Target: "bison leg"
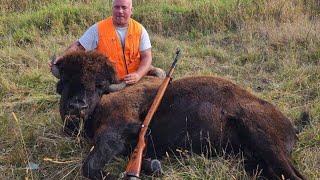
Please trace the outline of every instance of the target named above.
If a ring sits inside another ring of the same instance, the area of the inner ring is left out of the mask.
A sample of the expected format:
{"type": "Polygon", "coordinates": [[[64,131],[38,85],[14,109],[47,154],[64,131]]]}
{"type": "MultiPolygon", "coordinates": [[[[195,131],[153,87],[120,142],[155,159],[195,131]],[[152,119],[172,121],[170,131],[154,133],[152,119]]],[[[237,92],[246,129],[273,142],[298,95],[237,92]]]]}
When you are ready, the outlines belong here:
{"type": "MultiPolygon", "coordinates": [[[[262,175],[270,179],[275,179],[283,177],[295,180],[300,180],[305,178],[293,167],[290,158],[284,144],[288,142],[281,141],[281,138],[278,137],[276,133],[273,132],[269,129],[261,125],[257,124],[246,125],[244,120],[240,119],[234,122],[234,119],[230,119],[236,125],[239,137],[243,146],[243,151],[252,155],[247,156],[248,160],[252,162],[256,161],[262,171],[262,175]]],[[[254,122],[253,120],[249,122],[254,122]]]]}
{"type": "Polygon", "coordinates": [[[98,138],[97,137],[96,145],[92,151],[89,154],[85,160],[83,166],[83,175],[91,179],[102,179],[104,178],[106,174],[105,173],[102,169],[104,168],[105,164],[109,162],[113,157],[123,151],[124,147],[124,142],[120,134],[111,130],[110,130],[102,132],[98,138]]]}

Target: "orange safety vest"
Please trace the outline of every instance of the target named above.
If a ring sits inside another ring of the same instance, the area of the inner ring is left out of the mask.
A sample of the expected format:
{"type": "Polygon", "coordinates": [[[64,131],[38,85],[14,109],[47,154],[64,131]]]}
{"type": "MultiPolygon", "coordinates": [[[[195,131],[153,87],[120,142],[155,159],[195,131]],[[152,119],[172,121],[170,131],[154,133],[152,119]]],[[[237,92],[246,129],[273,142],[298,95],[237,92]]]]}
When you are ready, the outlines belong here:
{"type": "Polygon", "coordinates": [[[98,29],[99,40],[98,41],[97,50],[107,56],[114,65],[119,79],[123,79],[127,74],[137,71],[140,64],[140,55],[139,50],[140,40],[142,32],[142,25],[136,21],[130,18],[126,36],[124,50],[122,48],[121,43],[112,21],[112,17],[111,17],[97,23],[98,29]]]}

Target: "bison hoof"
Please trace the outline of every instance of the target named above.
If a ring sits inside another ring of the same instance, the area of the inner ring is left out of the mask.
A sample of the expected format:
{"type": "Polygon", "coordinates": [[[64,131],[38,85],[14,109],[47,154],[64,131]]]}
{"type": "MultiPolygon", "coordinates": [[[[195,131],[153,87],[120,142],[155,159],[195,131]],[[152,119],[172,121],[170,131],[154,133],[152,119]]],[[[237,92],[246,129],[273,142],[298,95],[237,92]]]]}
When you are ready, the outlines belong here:
{"type": "Polygon", "coordinates": [[[150,160],[152,159],[144,159],[143,164],[143,169],[145,173],[149,175],[160,176],[163,174],[160,161],[156,159],[150,160]]]}

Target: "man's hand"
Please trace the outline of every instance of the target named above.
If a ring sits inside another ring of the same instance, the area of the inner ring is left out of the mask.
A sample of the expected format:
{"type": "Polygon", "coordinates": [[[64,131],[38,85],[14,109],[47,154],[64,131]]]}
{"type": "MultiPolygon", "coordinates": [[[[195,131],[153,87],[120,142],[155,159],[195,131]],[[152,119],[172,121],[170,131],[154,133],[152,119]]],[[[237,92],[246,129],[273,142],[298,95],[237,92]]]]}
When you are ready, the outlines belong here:
{"type": "Polygon", "coordinates": [[[142,76],[135,72],[133,73],[131,73],[127,75],[126,76],[124,79],[125,83],[128,84],[133,84],[139,81],[142,77],[142,76]]]}
{"type": "Polygon", "coordinates": [[[152,57],[151,52],[151,48],[148,49],[143,51],[140,51],[140,55],[141,61],[139,67],[137,71],[129,74],[124,78],[125,83],[128,84],[133,84],[138,82],[143,76],[147,74],[151,67],[152,57]]]}

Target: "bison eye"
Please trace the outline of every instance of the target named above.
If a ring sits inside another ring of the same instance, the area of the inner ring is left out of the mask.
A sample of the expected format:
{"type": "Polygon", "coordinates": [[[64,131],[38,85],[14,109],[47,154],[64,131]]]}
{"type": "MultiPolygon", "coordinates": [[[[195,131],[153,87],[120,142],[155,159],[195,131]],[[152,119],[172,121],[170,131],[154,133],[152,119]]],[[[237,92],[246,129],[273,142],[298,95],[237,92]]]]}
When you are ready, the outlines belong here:
{"type": "Polygon", "coordinates": [[[96,84],[96,88],[99,89],[103,88],[104,87],[100,84],[96,84]]]}
{"type": "Polygon", "coordinates": [[[98,89],[102,91],[106,91],[105,90],[108,84],[107,81],[102,81],[100,82],[96,82],[96,89],[98,89]]]}
{"type": "Polygon", "coordinates": [[[102,93],[104,92],[104,86],[101,84],[96,84],[96,90],[102,93]]]}

